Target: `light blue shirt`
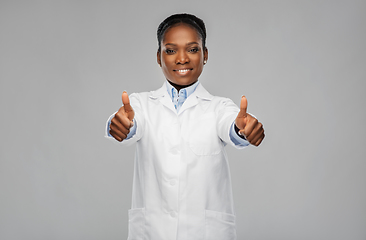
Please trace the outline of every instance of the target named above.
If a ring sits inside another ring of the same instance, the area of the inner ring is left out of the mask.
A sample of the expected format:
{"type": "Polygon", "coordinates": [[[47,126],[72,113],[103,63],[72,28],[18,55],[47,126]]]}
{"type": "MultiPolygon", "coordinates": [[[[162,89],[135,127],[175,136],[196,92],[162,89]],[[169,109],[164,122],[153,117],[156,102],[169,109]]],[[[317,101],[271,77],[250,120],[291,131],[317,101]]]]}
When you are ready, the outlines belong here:
{"type": "MultiPolygon", "coordinates": [[[[181,107],[185,101],[196,89],[199,84],[199,80],[192,85],[188,87],[180,89],[179,93],[168,81],[166,81],[166,85],[168,93],[171,98],[177,112],[178,113],[181,107]]],[[[235,130],[235,121],[234,121],[231,126],[229,135],[231,140],[235,145],[240,146],[248,146],[249,142],[244,138],[238,135],[235,130]]],[[[135,120],[136,119],[133,120],[134,123],[133,127],[130,128],[130,132],[127,136],[126,140],[131,138],[136,132],[137,124],[135,120]]],[[[110,120],[108,123],[108,129],[110,128],[110,120]]],[[[108,136],[112,137],[111,136],[108,130],[108,135],[108,136]]]]}
{"type": "Polygon", "coordinates": [[[185,101],[196,89],[199,83],[199,81],[197,81],[192,85],[188,87],[180,89],[179,94],[177,90],[177,89],[172,86],[167,80],[166,82],[167,90],[171,98],[177,112],[178,113],[181,107],[185,101]]]}

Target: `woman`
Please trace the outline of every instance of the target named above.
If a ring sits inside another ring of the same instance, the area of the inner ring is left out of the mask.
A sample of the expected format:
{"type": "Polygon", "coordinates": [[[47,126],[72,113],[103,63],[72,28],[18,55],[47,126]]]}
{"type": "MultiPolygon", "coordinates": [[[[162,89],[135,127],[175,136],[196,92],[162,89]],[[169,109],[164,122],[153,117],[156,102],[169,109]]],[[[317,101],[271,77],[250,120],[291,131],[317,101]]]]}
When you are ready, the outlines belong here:
{"type": "Polygon", "coordinates": [[[166,79],[162,87],[155,91],[133,94],[129,97],[125,91],[122,95],[123,106],[107,121],[107,136],[126,145],[136,143],[136,152],[133,183],[132,206],[129,212],[129,239],[144,239],[159,240],[188,239],[228,240],[236,239],[235,222],[229,167],[224,147],[227,143],[238,148],[242,148],[250,144],[258,146],[264,138],[263,125],[247,112],[247,99],[242,96],[240,109],[229,99],[210,95],[198,81],[198,79],[208,58],[208,51],[205,45],[206,39],[206,29],[202,20],[190,14],[176,14],[167,18],[159,25],[157,33],[158,41],[157,61],[161,68],[166,79]]]}

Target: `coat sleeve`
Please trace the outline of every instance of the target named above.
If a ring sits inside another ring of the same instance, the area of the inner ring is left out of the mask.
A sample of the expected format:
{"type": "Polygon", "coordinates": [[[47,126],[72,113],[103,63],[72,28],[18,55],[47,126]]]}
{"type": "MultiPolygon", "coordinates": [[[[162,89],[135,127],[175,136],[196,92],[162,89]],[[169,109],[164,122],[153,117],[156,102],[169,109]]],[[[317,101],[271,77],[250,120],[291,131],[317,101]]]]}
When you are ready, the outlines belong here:
{"type": "Polygon", "coordinates": [[[144,129],[145,124],[144,117],[141,110],[141,103],[139,95],[135,93],[134,93],[129,96],[130,102],[131,105],[135,113],[134,121],[136,125],[136,132],[130,139],[126,139],[121,142],[118,141],[108,134],[109,128],[109,123],[114,116],[115,114],[114,112],[108,119],[106,124],[105,135],[106,138],[120,145],[127,146],[131,145],[139,140],[140,140],[143,135],[144,129]]]}
{"type": "Polygon", "coordinates": [[[236,148],[241,149],[247,146],[248,145],[236,145],[232,140],[230,136],[230,132],[232,127],[232,125],[236,118],[239,112],[239,108],[237,106],[231,99],[225,98],[221,98],[216,109],[217,109],[216,113],[217,123],[217,131],[220,138],[225,144],[229,144],[235,147],[236,148]]]}

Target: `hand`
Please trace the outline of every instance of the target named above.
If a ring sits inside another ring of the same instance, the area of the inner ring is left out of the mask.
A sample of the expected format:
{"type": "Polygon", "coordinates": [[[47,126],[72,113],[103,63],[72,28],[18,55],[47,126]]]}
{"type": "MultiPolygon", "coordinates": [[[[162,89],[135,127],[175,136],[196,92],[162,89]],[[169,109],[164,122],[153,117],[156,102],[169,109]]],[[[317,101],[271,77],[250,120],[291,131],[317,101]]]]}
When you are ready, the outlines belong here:
{"type": "Polygon", "coordinates": [[[248,140],[250,144],[257,146],[261,143],[265,136],[263,126],[258,120],[249,114],[247,112],[247,100],[245,96],[243,96],[241,100],[240,107],[240,111],[235,121],[236,126],[240,129],[239,133],[244,136],[248,140]]]}
{"type": "Polygon", "coordinates": [[[127,136],[130,131],[130,129],[133,125],[134,113],[134,111],[130,104],[129,98],[127,92],[123,92],[122,95],[122,101],[123,105],[118,111],[112,119],[111,121],[109,133],[118,141],[120,142],[124,140],[127,136]]]}

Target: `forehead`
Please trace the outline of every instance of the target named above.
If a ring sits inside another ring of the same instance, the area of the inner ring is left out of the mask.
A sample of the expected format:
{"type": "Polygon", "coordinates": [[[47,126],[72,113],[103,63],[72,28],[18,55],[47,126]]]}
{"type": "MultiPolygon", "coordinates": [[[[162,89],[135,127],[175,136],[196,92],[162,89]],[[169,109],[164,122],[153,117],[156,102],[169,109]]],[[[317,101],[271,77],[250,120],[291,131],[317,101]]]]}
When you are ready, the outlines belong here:
{"type": "Polygon", "coordinates": [[[163,44],[170,43],[191,42],[197,42],[201,44],[201,37],[197,30],[193,27],[189,25],[185,24],[179,24],[173,26],[166,30],[166,31],[162,40],[163,44]]]}

